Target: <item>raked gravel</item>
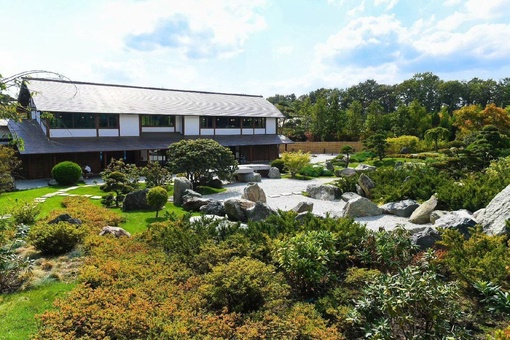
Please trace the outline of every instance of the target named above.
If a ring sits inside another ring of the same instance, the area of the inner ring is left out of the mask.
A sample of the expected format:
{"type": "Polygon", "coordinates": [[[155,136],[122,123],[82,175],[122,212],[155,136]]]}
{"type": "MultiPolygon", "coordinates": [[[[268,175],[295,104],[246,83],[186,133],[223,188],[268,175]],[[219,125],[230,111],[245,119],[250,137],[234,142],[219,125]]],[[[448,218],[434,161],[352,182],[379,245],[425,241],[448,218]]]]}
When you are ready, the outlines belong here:
{"type": "MultiPolygon", "coordinates": [[[[342,212],[346,203],[342,200],[326,201],[311,198],[302,195],[308,185],[313,184],[323,184],[334,181],[336,178],[318,178],[310,180],[280,179],[271,179],[263,178],[262,181],[257,183],[264,191],[267,199],[267,203],[272,209],[290,210],[300,202],[304,201],[313,203],[313,213],[324,217],[327,213],[331,216],[342,216],[342,212]]],[[[400,224],[409,229],[422,229],[428,225],[419,225],[411,223],[405,218],[389,215],[380,215],[380,216],[357,218],[355,220],[365,225],[371,229],[376,230],[382,227],[387,230],[391,230],[396,226],[400,224]]],[[[208,195],[207,198],[222,201],[231,198],[240,198],[243,193],[247,183],[234,183],[224,186],[228,190],[218,194],[208,195]]]]}

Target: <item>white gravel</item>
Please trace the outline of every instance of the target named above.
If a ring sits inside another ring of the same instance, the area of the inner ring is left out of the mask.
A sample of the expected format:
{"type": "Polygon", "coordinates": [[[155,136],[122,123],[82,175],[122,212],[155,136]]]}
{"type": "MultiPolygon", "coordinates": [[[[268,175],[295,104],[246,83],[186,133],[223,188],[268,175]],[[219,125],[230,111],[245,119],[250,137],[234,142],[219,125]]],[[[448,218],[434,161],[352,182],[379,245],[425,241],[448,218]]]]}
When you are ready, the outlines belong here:
{"type": "MultiPolygon", "coordinates": [[[[266,195],[268,205],[274,209],[289,210],[296,206],[300,202],[305,201],[314,203],[313,213],[319,215],[323,216],[327,214],[331,216],[342,216],[342,212],[346,203],[342,200],[328,201],[319,200],[303,196],[301,192],[306,191],[306,187],[311,184],[322,184],[334,181],[336,178],[320,178],[309,180],[281,179],[271,179],[263,178],[262,181],[257,183],[264,191],[266,195]]],[[[380,215],[380,216],[356,218],[356,221],[364,224],[371,229],[376,230],[382,227],[389,230],[400,224],[409,229],[422,229],[427,225],[418,225],[408,222],[408,219],[389,215],[380,215]]],[[[240,198],[243,193],[246,183],[234,183],[225,186],[228,191],[217,194],[206,196],[215,200],[225,200],[231,198],[240,198]]]]}

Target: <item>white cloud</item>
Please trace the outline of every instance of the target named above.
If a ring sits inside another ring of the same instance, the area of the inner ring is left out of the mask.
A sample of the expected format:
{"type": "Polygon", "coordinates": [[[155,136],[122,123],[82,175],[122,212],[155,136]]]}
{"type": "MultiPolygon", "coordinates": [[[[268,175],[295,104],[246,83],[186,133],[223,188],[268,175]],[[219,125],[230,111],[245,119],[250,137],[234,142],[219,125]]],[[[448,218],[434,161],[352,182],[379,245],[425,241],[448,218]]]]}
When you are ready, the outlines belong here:
{"type": "Polygon", "coordinates": [[[399,0],[375,0],[374,3],[377,6],[382,5],[386,5],[386,9],[389,10],[393,9],[397,4],[398,4],[399,0]]]}
{"type": "Polygon", "coordinates": [[[291,55],[294,51],[294,47],[292,46],[280,46],[282,47],[278,47],[275,52],[279,55],[291,55]]]}
{"type": "Polygon", "coordinates": [[[361,3],[357,6],[349,10],[348,13],[349,16],[355,16],[359,13],[360,13],[364,12],[365,8],[365,0],[362,0],[361,3]]]}

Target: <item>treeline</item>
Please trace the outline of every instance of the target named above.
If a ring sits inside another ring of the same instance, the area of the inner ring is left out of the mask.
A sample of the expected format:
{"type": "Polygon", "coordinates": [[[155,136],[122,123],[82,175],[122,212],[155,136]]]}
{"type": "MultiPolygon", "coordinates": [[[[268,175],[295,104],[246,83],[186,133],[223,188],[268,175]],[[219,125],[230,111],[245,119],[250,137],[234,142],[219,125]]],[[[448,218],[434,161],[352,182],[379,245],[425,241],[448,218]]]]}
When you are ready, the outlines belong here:
{"type": "MultiPolygon", "coordinates": [[[[430,72],[415,74],[412,78],[395,85],[380,84],[373,80],[368,80],[345,89],[319,89],[298,97],[294,94],[288,95],[277,95],[268,98],[286,117],[282,122],[280,132],[296,141],[305,141],[361,140],[375,133],[382,133],[389,137],[397,137],[403,135],[413,135],[423,139],[426,130],[436,127],[442,127],[450,130],[450,140],[455,138],[458,130],[463,127],[466,112],[459,116],[459,110],[469,111],[471,116],[479,116],[490,104],[493,109],[498,109],[501,114],[508,116],[508,110],[503,110],[510,105],[510,76],[499,80],[474,78],[468,81],[445,81],[430,72]]],[[[497,125],[492,120],[484,124],[497,125]]]]}

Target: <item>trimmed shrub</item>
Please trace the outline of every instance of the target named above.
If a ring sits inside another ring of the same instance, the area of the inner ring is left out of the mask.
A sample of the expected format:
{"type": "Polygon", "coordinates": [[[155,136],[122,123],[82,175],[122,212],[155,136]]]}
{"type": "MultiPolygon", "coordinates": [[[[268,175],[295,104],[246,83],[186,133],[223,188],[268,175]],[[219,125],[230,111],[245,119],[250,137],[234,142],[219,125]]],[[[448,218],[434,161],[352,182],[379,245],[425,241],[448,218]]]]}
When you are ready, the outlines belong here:
{"type": "Polygon", "coordinates": [[[77,164],[73,162],[69,161],[64,161],[54,166],[51,172],[54,179],[61,185],[72,185],[76,183],[82,175],[82,171],[81,167],[77,164]]]}
{"type": "Polygon", "coordinates": [[[270,165],[272,166],[270,167],[275,167],[279,169],[280,173],[281,173],[285,172],[285,168],[284,170],[285,165],[284,161],[281,159],[280,158],[273,160],[270,165]]]}
{"type": "Polygon", "coordinates": [[[328,176],[332,176],[333,174],[332,172],[324,168],[323,166],[317,165],[308,164],[299,170],[299,174],[303,176],[312,177],[328,176]]]}
{"type": "Polygon", "coordinates": [[[168,200],[168,194],[167,190],[162,187],[153,187],[148,191],[147,196],[147,201],[150,206],[154,209],[156,210],[156,219],[158,216],[159,210],[163,209],[168,200]]]}
{"type": "Polygon", "coordinates": [[[55,224],[40,223],[32,227],[28,236],[28,241],[38,250],[45,254],[52,255],[59,255],[67,252],[73,249],[75,245],[82,241],[85,234],[85,230],[78,226],[64,222],[60,222],[55,224]]]}
{"type": "Polygon", "coordinates": [[[20,201],[15,203],[13,207],[9,210],[16,224],[30,224],[34,223],[37,216],[41,210],[41,208],[38,204],[33,202],[20,201]]]}

